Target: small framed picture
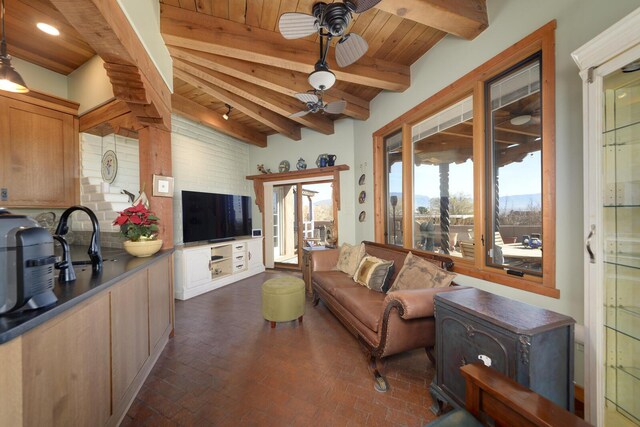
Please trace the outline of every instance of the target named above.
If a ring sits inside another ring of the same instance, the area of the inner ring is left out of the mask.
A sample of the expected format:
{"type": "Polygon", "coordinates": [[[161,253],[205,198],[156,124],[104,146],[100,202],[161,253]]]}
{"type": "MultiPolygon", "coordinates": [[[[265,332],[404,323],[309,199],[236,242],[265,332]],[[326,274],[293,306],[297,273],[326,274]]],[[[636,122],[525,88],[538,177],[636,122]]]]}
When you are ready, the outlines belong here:
{"type": "Polygon", "coordinates": [[[166,197],[173,197],[174,185],[174,178],[172,177],[157,175],[153,175],[153,196],[166,197]]]}

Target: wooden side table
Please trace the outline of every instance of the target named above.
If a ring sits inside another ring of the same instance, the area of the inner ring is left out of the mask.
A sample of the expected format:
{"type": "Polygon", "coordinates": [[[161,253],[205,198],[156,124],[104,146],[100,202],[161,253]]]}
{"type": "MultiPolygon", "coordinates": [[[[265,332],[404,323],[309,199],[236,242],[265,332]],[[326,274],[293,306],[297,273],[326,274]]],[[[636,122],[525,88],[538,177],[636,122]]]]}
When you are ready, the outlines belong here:
{"type": "Polygon", "coordinates": [[[442,402],[447,402],[456,407],[465,407],[465,382],[460,372],[461,366],[481,360],[491,367],[571,412],[574,408],[574,320],[570,317],[473,288],[437,294],[434,299],[436,324],[436,375],[430,387],[434,402],[433,411],[439,414],[442,402]]]}
{"type": "Polygon", "coordinates": [[[312,247],[303,247],[302,267],[303,279],[305,283],[306,291],[307,295],[312,295],[313,291],[312,292],[311,275],[312,271],[311,258],[311,253],[314,251],[327,250],[326,246],[316,246],[312,247]]]}

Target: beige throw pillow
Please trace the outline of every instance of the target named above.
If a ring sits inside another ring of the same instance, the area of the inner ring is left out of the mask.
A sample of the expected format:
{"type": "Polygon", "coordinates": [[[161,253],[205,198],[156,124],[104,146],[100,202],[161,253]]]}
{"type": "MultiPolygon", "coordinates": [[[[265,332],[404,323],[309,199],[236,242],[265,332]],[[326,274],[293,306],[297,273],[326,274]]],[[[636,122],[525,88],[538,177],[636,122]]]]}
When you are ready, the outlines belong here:
{"type": "Polygon", "coordinates": [[[362,244],[355,246],[345,243],[341,246],[336,269],[342,271],[352,277],[355,273],[361,260],[365,254],[365,249],[364,244],[362,244]]]}
{"type": "Polygon", "coordinates": [[[371,256],[365,256],[360,263],[356,272],[353,278],[356,282],[378,292],[382,292],[383,287],[392,273],[393,265],[393,261],[388,261],[371,256]]]}
{"type": "Polygon", "coordinates": [[[409,252],[406,257],[404,264],[389,291],[413,289],[434,288],[448,287],[457,274],[449,272],[409,252]]]}

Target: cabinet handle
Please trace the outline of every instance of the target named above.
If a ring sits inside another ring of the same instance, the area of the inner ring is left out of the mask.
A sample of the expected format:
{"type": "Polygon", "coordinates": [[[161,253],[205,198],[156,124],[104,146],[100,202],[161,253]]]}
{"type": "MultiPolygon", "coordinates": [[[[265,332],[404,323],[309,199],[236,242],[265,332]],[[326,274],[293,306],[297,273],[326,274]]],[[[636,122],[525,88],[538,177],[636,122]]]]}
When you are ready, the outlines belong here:
{"type": "Polygon", "coordinates": [[[595,264],[595,261],[596,262],[594,253],[592,250],[591,245],[591,241],[593,237],[595,234],[595,228],[596,230],[595,224],[591,224],[591,229],[586,240],[586,244],[585,244],[587,252],[588,252],[590,260],[590,263],[595,264]]]}
{"type": "Polygon", "coordinates": [[[237,256],[236,259],[240,260],[244,257],[241,255],[239,256],[237,256]]]}
{"type": "Polygon", "coordinates": [[[236,265],[236,268],[239,269],[243,268],[243,265],[236,265]]]}
{"type": "Polygon", "coordinates": [[[467,363],[466,358],[464,357],[462,357],[460,363],[460,367],[462,367],[466,365],[467,363]]]}
{"type": "Polygon", "coordinates": [[[248,255],[248,259],[251,260],[251,253],[249,250],[248,255]]]}

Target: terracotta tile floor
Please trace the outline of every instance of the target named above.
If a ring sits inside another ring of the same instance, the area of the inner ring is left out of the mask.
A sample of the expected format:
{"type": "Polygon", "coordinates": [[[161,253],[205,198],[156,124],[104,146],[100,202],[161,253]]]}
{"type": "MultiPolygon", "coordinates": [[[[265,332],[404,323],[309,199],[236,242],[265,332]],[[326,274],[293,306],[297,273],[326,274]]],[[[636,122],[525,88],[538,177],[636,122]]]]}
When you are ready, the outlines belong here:
{"type": "Polygon", "coordinates": [[[435,418],[429,409],[431,399],[428,390],[434,371],[422,349],[388,358],[384,367],[391,389],[386,393],[375,392],[364,354],[357,341],[321,303],[315,308],[308,299],[302,326],[296,322],[280,323],[272,330],[261,314],[261,283],[268,278],[289,273],[267,272],[186,301],[176,301],[175,337],[171,339],[131,407],[121,426],[420,426],[435,418]]]}

